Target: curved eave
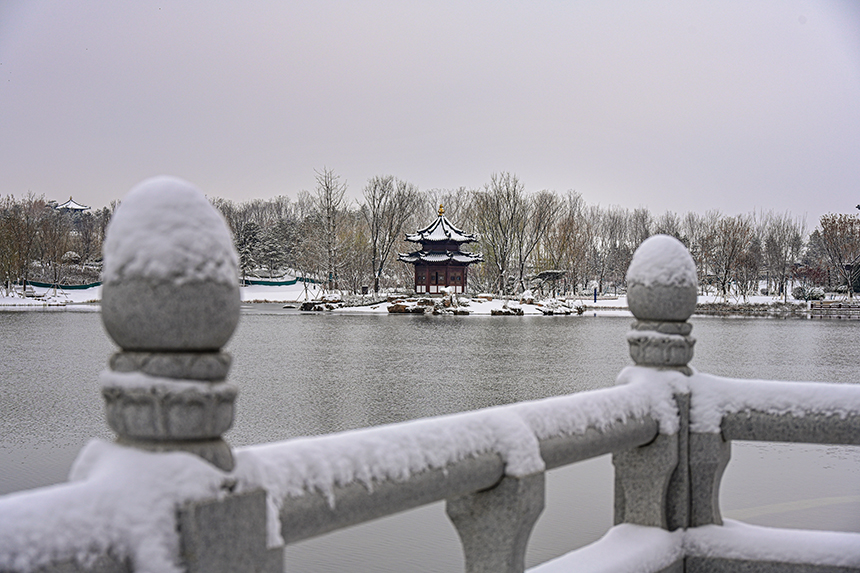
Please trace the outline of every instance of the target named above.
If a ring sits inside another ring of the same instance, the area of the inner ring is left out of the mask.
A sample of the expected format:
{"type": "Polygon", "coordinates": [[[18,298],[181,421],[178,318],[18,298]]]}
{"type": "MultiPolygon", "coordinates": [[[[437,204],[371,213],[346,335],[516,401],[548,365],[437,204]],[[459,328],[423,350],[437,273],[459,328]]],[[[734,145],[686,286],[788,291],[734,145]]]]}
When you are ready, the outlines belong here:
{"type": "Polygon", "coordinates": [[[432,243],[446,242],[465,243],[477,241],[477,235],[466,233],[452,225],[444,215],[440,215],[433,223],[415,233],[407,234],[405,240],[418,243],[423,243],[427,242],[432,243]]]}
{"type": "Polygon", "coordinates": [[[438,253],[423,251],[419,251],[407,254],[403,253],[398,255],[398,260],[408,263],[414,264],[420,262],[428,264],[442,264],[454,262],[461,264],[470,264],[484,261],[481,254],[448,251],[444,253],[438,253]]]}

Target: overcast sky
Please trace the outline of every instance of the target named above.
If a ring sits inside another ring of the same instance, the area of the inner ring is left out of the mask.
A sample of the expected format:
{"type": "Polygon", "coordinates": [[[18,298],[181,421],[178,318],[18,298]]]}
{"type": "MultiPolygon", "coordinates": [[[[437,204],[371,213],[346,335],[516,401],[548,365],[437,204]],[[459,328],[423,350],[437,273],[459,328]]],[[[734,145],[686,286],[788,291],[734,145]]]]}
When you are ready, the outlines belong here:
{"type": "Polygon", "coordinates": [[[495,171],[516,173],[528,191],[574,189],[590,203],[650,208],[654,213],[717,210],[731,215],[765,208],[805,215],[811,228],[823,212],[855,212],[860,199],[860,2],[760,1],[427,1],[118,2],[0,1],[0,194],[33,193],[61,201],[69,198],[99,208],[147,177],[165,173],[188,179],[208,194],[240,201],[314,189],[314,170],[329,167],[347,181],[353,199],[373,175],[391,174],[426,188],[482,187],[495,171]]]}

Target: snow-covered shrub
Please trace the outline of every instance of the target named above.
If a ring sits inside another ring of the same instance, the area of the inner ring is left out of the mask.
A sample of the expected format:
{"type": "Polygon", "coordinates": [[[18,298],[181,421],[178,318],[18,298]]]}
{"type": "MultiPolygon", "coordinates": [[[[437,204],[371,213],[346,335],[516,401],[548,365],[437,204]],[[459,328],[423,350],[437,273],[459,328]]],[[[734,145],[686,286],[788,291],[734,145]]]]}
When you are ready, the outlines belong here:
{"type": "Polygon", "coordinates": [[[824,299],[824,290],[820,287],[797,286],[792,291],[792,295],[795,299],[807,301],[814,300],[820,300],[824,299]]]}

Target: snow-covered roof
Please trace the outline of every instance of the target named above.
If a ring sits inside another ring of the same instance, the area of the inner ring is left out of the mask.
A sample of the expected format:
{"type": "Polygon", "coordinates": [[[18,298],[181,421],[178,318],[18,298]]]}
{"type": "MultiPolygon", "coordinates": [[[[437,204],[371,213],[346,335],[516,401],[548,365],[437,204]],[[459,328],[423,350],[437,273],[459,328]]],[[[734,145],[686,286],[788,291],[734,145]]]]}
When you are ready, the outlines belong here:
{"type": "Polygon", "coordinates": [[[437,219],[425,228],[421,229],[414,233],[405,235],[408,241],[421,243],[428,242],[449,242],[464,243],[477,241],[477,235],[467,233],[455,227],[444,215],[444,207],[440,205],[437,219]]]}
{"type": "Polygon", "coordinates": [[[90,207],[82,205],[74,201],[70,195],[69,201],[57,206],[57,209],[62,209],[77,210],[81,211],[90,209],[90,207]]]}
{"type": "Polygon", "coordinates": [[[418,251],[408,254],[399,254],[397,258],[401,261],[413,264],[420,261],[426,263],[443,263],[454,262],[464,264],[469,264],[483,261],[482,254],[459,251],[429,252],[427,251],[418,251]]]}

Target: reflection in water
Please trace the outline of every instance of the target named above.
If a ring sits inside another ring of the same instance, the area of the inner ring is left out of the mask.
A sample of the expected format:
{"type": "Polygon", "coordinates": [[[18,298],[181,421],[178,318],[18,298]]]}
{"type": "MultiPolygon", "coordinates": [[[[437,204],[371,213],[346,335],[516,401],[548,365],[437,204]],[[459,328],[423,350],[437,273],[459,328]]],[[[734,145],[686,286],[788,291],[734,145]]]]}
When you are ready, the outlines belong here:
{"type": "MultiPolygon", "coordinates": [[[[235,446],[345,430],[611,386],[620,370],[630,364],[625,338],[631,319],[605,317],[458,317],[303,314],[274,305],[257,305],[245,309],[239,328],[226,349],[235,357],[229,380],[240,388],[235,425],[225,438],[235,446]]],[[[76,452],[92,437],[113,438],[105,424],[97,377],[115,348],[103,332],[98,313],[0,313],[0,494],[63,481],[76,452]]],[[[860,531],[860,481],[860,448],[736,443],[721,489],[723,511],[758,524],[860,531]]],[[[857,322],[710,318],[693,317],[694,335],[698,340],[693,366],[705,372],[734,377],[855,382],[857,322]]],[[[296,545],[288,550],[288,560],[296,571],[430,571],[463,569],[458,543],[441,503],[296,545]]],[[[548,473],[547,507],[531,539],[527,563],[533,565],[597,538],[612,524],[612,467],[608,456],[548,473]]]]}

